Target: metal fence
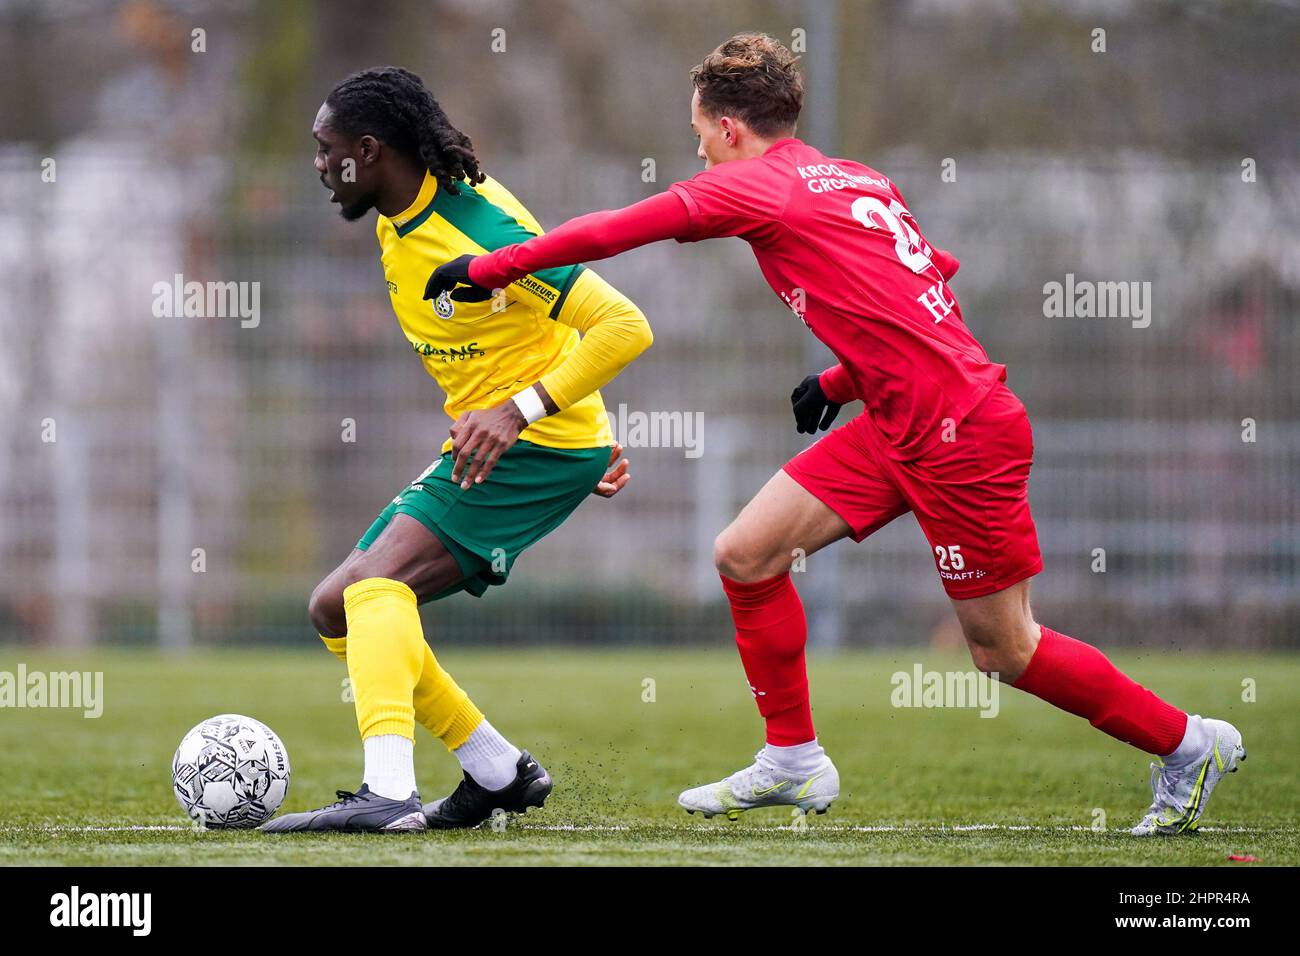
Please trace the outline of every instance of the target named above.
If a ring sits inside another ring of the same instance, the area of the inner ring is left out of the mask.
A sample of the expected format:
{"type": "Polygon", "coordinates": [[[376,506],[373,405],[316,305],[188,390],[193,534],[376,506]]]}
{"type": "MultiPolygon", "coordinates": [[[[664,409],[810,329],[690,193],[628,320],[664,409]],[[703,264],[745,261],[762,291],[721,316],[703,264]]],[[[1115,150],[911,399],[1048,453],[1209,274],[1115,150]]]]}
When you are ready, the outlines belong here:
{"type": "MultiPolygon", "coordinates": [[[[434,457],[446,431],[441,394],[404,343],[388,305],[371,226],[337,221],[303,155],[245,166],[147,161],[89,141],[61,151],[57,184],[41,183],[39,154],[14,146],[0,160],[0,639],[33,643],[311,641],[304,605],[314,583],[340,561],[380,509],[434,457]],[[259,319],[156,317],[156,284],[184,280],[258,283],[259,319]]],[[[1081,167],[1053,157],[988,155],[962,160],[955,181],[944,181],[938,161],[903,153],[867,159],[898,181],[928,238],[963,260],[953,286],[970,325],[1031,411],[1037,452],[1030,490],[1047,568],[1034,590],[1039,619],[1098,644],[1296,645],[1300,614],[1298,559],[1300,205],[1294,169],[1246,183],[1235,166],[1177,166],[1136,155],[1081,167]],[[1044,315],[1047,283],[1150,282],[1150,321],[1044,315]]],[[[767,290],[742,241],[682,246],[665,242],[596,267],[640,304],[656,330],[656,346],[603,392],[609,411],[702,413],[700,454],[681,448],[629,448],[634,481],[615,501],[593,499],[518,563],[509,585],[478,600],[462,595],[426,608],[426,622],[439,639],[476,642],[725,642],[730,632],[711,560],[711,540],[768,476],[803,445],[789,418],[787,394],[808,369],[803,328],[767,290]]],[[[833,642],[949,642],[953,623],[921,532],[908,516],[859,546],[846,542],[810,559],[798,583],[815,618],[834,621],[833,642]]],[[[589,155],[565,178],[530,157],[491,156],[487,166],[546,222],[639,198],[694,170],[661,162],[658,183],[642,183],[640,160],[589,155]]]]}

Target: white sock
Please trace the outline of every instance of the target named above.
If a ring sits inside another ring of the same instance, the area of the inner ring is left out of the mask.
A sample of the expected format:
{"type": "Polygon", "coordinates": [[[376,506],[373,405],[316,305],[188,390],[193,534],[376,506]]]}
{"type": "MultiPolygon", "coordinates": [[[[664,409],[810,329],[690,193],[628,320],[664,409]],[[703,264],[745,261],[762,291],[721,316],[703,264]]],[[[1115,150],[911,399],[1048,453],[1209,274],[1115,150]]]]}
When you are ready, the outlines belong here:
{"type": "Polygon", "coordinates": [[[484,718],[461,746],[452,751],[463,768],[476,783],[488,790],[501,790],[513,782],[517,775],[517,764],[522,752],[505,738],[484,718]]]}
{"type": "Polygon", "coordinates": [[[1204,719],[1198,715],[1189,715],[1184,736],[1178,747],[1171,753],[1163,758],[1168,766],[1180,766],[1201,756],[1211,744],[1213,739],[1213,730],[1206,726],[1204,719]]]}
{"type": "Polygon", "coordinates": [[[793,746],[779,746],[768,743],[764,749],[766,757],[777,767],[794,774],[810,774],[821,764],[825,756],[824,750],[815,738],[811,741],[793,746]]]}
{"type": "Polygon", "coordinates": [[[386,798],[405,801],[417,790],[413,761],[413,741],[395,733],[367,737],[363,742],[365,761],[363,781],[373,793],[386,798]]]}

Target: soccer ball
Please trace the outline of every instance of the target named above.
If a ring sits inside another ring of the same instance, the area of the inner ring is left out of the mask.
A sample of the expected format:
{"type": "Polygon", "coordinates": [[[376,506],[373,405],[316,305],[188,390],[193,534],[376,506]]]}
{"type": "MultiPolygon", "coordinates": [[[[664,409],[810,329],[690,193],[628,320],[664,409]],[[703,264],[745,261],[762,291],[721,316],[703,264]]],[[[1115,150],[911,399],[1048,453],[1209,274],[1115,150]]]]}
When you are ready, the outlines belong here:
{"type": "Polygon", "coordinates": [[[249,829],[259,826],[273,815],[283,802],[289,785],[290,769],[287,753],[278,736],[260,721],[240,715],[224,714],[207,719],[190,730],[182,740],[173,758],[172,775],[174,792],[182,807],[193,820],[205,829],[249,829]]]}

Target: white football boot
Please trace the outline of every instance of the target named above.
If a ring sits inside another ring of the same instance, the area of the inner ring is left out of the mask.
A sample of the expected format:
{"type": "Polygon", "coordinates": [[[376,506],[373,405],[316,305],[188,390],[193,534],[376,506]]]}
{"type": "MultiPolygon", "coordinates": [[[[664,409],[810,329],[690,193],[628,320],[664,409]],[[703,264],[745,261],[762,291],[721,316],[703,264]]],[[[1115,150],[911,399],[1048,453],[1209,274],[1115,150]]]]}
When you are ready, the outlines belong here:
{"type": "Polygon", "coordinates": [[[1193,716],[1189,719],[1201,721],[1209,739],[1203,752],[1184,764],[1174,767],[1159,759],[1151,764],[1153,801],[1145,816],[1130,832],[1135,835],[1171,835],[1196,830],[1212,791],[1226,773],[1237,771],[1239,762],[1247,759],[1241,733],[1227,721],[1193,716]]]}
{"type": "Polygon", "coordinates": [[[729,820],[736,821],[742,811],[763,807],[782,806],[795,806],[806,812],[824,813],[839,794],[839,775],[831,759],[825,755],[811,773],[793,774],[777,766],[760,749],[753,764],[718,782],[687,790],[679,795],[678,804],[690,813],[701,812],[707,818],[724,813],[729,820]]]}

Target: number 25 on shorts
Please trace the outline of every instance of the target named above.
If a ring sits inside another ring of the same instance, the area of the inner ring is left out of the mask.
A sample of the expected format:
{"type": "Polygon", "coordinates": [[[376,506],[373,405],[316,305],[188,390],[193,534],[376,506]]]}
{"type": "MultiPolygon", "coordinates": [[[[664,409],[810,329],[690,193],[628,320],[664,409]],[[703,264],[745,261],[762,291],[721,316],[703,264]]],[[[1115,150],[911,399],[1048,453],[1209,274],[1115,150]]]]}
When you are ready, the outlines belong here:
{"type": "Polygon", "coordinates": [[[938,567],[940,571],[961,571],[965,568],[964,558],[960,552],[961,545],[953,545],[948,547],[936,546],[935,550],[938,567]]]}

